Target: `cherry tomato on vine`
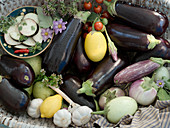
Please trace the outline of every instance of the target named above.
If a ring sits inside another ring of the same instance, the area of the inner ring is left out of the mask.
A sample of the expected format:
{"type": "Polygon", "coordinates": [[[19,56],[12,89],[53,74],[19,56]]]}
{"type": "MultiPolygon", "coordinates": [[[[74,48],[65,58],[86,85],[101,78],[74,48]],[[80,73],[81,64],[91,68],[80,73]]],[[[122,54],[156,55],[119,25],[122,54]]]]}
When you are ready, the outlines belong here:
{"type": "Polygon", "coordinates": [[[100,4],[103,3],[103,0],[96,0],[96,2],[100,4]]]}
{"type": "Polygon", "coordinates": [[[95,22],[94,26],[95,30],[99,31],[102,30],[103,26],[102,22],[98,21],[96,22],[95,22]]]}
{"type": "Polygon", "coordinates": [[[84,40],[85,39],[88,33],[84,33],[83,36],[84,40]]]}
{"type": "Polygon", "coordinates": [[[102,11],[102,7],[99,5],[94,7],[94,12],[96,13],[100,13],[102,11]]]}
{"type": "Polygon", "coordinates": [[[111,2],[113,0],[108,0],[106,1],[111,2]]]}
{"type": "Polygon", "coordinates": [[[89,10],[93,7],[92,6],[91,2],[84,2],[84,6],[85,10],[89,10]]]}
{"type": "Polygon", "coordinates": [[[91,23],[90,22],[86,22],[83,26],[83,30],[87,31],[89,26],[91,26],[91,23]]]}
{"type": "Polygon", "coordinates": [[[108,11],[104,11],[101,16],[105,18],[109,19],[111,16],[108,11]]]}
{"type": "Polygon", "coordinates": [[[88,28],[88,32],[92,31],[92,26],[89,26],[88,28]]]}

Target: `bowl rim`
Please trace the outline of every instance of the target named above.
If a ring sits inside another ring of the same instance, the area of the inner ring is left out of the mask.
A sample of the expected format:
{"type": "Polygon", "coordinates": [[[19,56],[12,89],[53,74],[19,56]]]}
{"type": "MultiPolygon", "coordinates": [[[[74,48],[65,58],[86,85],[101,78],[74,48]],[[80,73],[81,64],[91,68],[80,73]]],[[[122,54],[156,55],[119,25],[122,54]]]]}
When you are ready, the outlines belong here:
{"type": "MultiPolygon", "coordinates": [[[[4,51],[5,49],[5,52],[14,57],[23,59],[30,58],[34,57],[39,55],[43,52],[49,47],[53,40],[54,36],[54,31],[52,37],[48,43],[44,48],[44,49],[37,53],[29,56],[19,56],[12,53],[7,50],[4,46],[2,40],[1,42],[1,38],[0,40],[0,43],[3,49],[4,51]]],[[[38,6],[21,6],[23,7],[19,7],[13,10],[6,15],[7,16],[8,16],[13,12],[19,9],[25,8],[28,7],[38,8],[38,6]]],[[[0,38],[3,36],[5,35],[3,34],[2,36],[0,33],[0,38]]]]}

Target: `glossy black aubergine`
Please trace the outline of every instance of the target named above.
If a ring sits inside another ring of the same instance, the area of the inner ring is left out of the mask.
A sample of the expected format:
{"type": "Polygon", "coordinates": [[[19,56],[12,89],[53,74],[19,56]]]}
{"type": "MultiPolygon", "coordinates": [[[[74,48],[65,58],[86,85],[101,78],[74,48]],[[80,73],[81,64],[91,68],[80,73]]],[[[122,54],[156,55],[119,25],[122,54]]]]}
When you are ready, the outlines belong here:
{"type": "Polygon", "coordinates": [[[114,23],[109,23],[106,28],[107,28],[108,33],[111,39],[114,41],[115,45],[119,46],[128,51],[147,51],[153,49],[156,45],[160,43],[161,41],[155,38],[154,36],[141,31],[128,26],[124,24],[120,23],[112,22],[114,23]]]}
{"type": "Polygon", "coordinates": [[[77,94],[77,90],[81,88],[82,81],[77,77],[73,75],[68,75],[64,76],[64,82],[60,87],[61,90],[70,98],[76,103],[78,103],[80,105],[84,106],[84,105],[89,107],[94,110],[95,110],[96,106],[95,108],[95,103],[93,99],[94,98],[91,98],[88,96],[84,94],[77,94]]]}
{"type": "Polygon", "coordinates": [[[93,62],[89,60],[85,53],[84,48],[84,40],[82,36],[81,35],[78,41],[76,49],[74,54],[73,61],[75,66],[78,71],[78,72],[83,74],[87,73],[92,70],[93,64],[93,62]]]}
{"type": "Polygon", "coordinates": [[[80,88],[77,93],[86,93],[84,94],[89,95],[85,92],[87,92],[91,89],[93,90],[91,90],[93,94],[90,94],[92,97],[94,93],[96,96],[99,95],[107,89],[111,87],[114,84],[113,79],[114,75],[122,69],[128,65],[128,61],[126,59],[122,58],[119,57],[117,61],[115,62],[110,55],[108,55],[99,63],[91,74],[90,74],[85,82],[83,82],[81,90],[80,88]],[[86,87],[90,87],[91,88],[86,88],[86,87]],[[91,84],[90,86],[87,84],[91,84]]]}
{"type": "Polygon", "coordinates": [[[137,5],[135,5],[131,3],[115,0],[115,1],[111,3],[106,1],[103,2],[107,5],[108,12],[112,15],[116,16],[122,19],[127,22],[132,26],[141,30],[147,33],[153,34],[155,36],[159,36],[163,34],[166,30],[169,24],[169,23],[168,19],[166,15],[160,12],[156,11],[152,9],[148,9],[137,5]]]}
{"type": "Polygon", "coordinates": [[[123,84],[127,84],[134,81],[142,78],[150,74],[160,67],[160,66],[165,64],[166,63],[170,63],[170,60],[164,60],[161,58],[157,58],[151,57],[150,59],[141,61],[134,63],[123,69],[114,76],[114,80],[115,84],[119,85],[123,84]]]}
{"type": "Polygon", "coordinates": [[[3,105],[5,105],[8,110],[8,111],[13,112],[25,112],[30,101],[30,98],[27,92],[25,91],[21,91],[23,90],[18,89],[15,87],[13,85],[10,81],[5,78],[2,78],[0,82],[0,100],[2,101],[3,105]]]}
{"type": "Polygon", "coordinates": [[[9,56],[10,55],[2,55],[0,58],[0,75],[9,77],[12,83],[14,83],[15,86],[21,88],[26,88],[31,86],[35,78],[35,74],[32,68],[28,63],[23,60],[9,56]]]}
{"type": "Polygon", "coordinates": [[[162,41],[161,42],[160,44],[159,44],[153,49],[146,52],[138,52],[133,59],[133,62],[136,62],[149,59],[151,57],[159,57],[165,59],[169,59],[170,61],[170,43],[165,39],[161,37],[157,38],[162,41]]]}
{"type": "Polygon", "coordinates": [[[78,40],[82,32],[83,22],[86,21],[87,18],[90,14],[90,12],[80,12],[73,18],[71,18],[71,19],[68,23],[66,30],[63,31],[63,33],[56,35],[52,43],[45,53],[44,57],[43,58],[43,66],[47,73],[52,73],[54,72],[58,74],[63,73],[67,68],[72,59],[75,49],[77,45],[78,40]]]}

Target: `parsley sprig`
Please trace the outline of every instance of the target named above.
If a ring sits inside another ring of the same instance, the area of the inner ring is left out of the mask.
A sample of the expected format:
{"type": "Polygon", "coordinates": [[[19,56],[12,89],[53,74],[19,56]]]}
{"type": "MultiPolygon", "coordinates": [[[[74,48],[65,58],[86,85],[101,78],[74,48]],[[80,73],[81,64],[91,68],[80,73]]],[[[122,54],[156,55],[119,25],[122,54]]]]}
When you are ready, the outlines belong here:
{"type": "Polygon", "coordinates": [[[7,33],[7,31],[9,28],[11,26],[16,23],[15,19],[13,17],[9,16],[10,17],[2,16],[1,15],[0,22],[0,32],[5,33],[7,33]]]}
{"type": "Polygon", "coordinates": [[[37,50],[41,51],[42,49],[42,44],[38,42],[36,42],[35,46],[29,47],[28,50],[29,48],[29,52],[33,53],[37,52],[35,51],[37,50]]]}

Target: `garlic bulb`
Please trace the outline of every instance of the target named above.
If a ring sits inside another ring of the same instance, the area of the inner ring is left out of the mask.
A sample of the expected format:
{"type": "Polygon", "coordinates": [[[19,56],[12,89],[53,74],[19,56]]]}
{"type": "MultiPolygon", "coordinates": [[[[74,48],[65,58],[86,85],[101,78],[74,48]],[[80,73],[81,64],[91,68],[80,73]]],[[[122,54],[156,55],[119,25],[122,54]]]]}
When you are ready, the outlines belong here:
{"type": "Polygon", "coordinates": [[[71,114],[68,110],[64,109],[60,109],[62,110],[59,110],[54,114],[53,119],[54,124],[58,126],[59,127],[68,127],[71,123],[71,114]]]}
{"type": "Polygon", "coordinates": [[[88,123],[91,117],[91,115],[92,109],[86,106],[81,106],[79,107],[75,110],[73,111],[72,116],[72,120],[75,125],[80,126],[85,124],[88,123]]]}
{"type": "Polygon", "coordinates": [[[33,118],[39,118],[40,116],[40,105],[42,104],[43,100],[39,98],[35,99],[33,99],[30,103],[27,109],[27,111],[28,115],[32,117],[33,118]]]}

